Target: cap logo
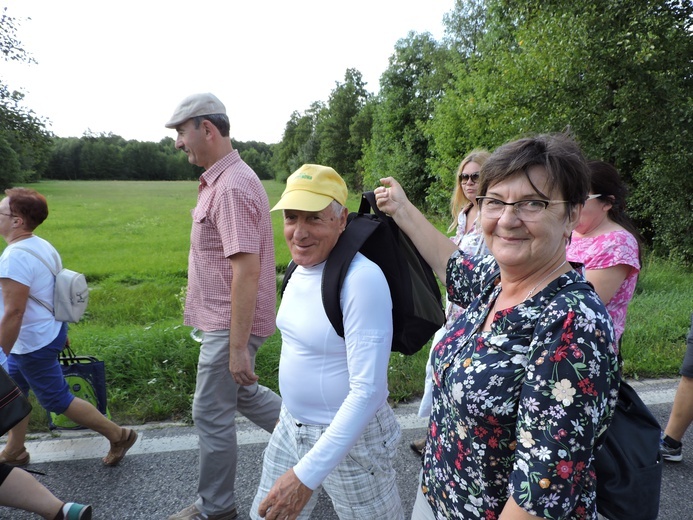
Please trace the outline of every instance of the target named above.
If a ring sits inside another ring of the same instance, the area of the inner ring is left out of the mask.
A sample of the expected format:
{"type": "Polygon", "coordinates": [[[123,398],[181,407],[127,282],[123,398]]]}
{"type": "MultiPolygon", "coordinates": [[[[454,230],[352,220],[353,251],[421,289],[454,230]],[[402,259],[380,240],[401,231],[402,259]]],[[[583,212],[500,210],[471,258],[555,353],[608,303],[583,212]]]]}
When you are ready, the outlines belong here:
{"type": "Polygon", "coordinates": [[[312,176],[304,173],[300,173],[302,174],[297,175],[297,178],[307,179],[308,180],[312,180],[313,178],[312,176]]]}

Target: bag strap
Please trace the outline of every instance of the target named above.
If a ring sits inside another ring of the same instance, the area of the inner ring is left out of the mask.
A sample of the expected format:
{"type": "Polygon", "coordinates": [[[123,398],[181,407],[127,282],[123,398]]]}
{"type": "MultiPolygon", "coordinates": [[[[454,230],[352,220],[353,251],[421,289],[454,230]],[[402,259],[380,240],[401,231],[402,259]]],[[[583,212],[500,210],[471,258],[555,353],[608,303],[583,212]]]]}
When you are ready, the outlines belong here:
{"type": "Polygon", "coordinates": [[[30,254],[36,258],[40,261],[47,267],[54,277],[56,277],[61,267],[60,263],[58,258],[54,254],[54,260],[56,260],[56,264],[58,268],[54,270],[46,260],[39,255],[34,251],[30,249],[16,245],[15,244],[14,249],[18,249],[26,252],[30,254]]]}
{"type": "Polygon", "coordinates": [[[280,296],[283,296],[285,290],[289,280],[296,268],[298,266],[291,260],[287,266],[285,271],[280,290],[280,296]]]}
{"type": "Polygon", "coordinates": [[[328,257],[323,272],[321,284],[321,290],[323,305],[328,318],[334,329],[340,337],[344,337],[343,316],[340,303],[341,289],[349,268],[356,254],[368,239],[381,224],[375,220],[367,218],[360,218],[360,213],[347,225],[328,257]]]}
{"type": "MultiPolygon", "coordinates": [[[[36,258],[40,261],[48,268],[52,275],[56,278],[59,269],[54,271],[47,261],[39,255],[34,251],[27,248],[16,245],[15,244],[14,249],[18,249],[30,254],[36,258]]],[[[32,295],[28,297],[48,310],[52,314],[54,314],[53,306],[44,301],[39,299],[32,295]]],[[[57,266],[60,265],[59,261],[55,257],[57,266]]]]}

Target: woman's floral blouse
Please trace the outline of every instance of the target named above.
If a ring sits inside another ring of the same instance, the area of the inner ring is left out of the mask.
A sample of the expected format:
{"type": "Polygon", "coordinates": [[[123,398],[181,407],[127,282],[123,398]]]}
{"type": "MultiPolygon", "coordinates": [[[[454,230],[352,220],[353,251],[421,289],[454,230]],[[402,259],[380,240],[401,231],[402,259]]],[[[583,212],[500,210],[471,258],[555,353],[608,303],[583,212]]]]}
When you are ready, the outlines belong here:
{"type": "Polygon", "coordinates": [[[610,421],[618,391],[617,360],[611,321],[605,308],[594,291],[566,289],[554,298],[560,289],[584,278],[573,271],[561,276],[531,298],[514,307],[495,312],[490,332],[480,330],[501,289],[496,279],[497,265],[492,257],[467,257],[457,250],[450,259],[447,270],[448,296],[468,309],[434,349],[433,358],[434,376],[433,403],[423,467],[423,490],[437,518],[497,520],[509,496],[531,514],[549,519],[596,519],[596,483],[592,462],[595,443],[610,421]]]}

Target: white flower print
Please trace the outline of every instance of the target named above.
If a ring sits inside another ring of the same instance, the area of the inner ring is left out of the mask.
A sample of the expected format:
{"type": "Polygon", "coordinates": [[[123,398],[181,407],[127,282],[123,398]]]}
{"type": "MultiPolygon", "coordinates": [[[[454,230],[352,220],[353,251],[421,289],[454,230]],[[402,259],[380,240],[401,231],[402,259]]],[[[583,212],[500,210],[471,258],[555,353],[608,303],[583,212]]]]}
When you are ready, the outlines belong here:
{"type": "MultiPolygon", "coordinates": [[[[575,490],[560,478],[554,466],[559,460],[572,461],[575,477],[586,490],[594,488],[594,476],[589,474],[593,436],[603,430],[605,419],[615,406],[617,382],[609,372],[616,366],[611,328],[604,306],[594,295],[582,290],[579,297],[553,298],[556,291],[581,279],[579,274],[569,273],[552,282],[531,301],[508,309],[493,325],[493,331],[482,331],[489,307],[500,288],[488,286],[489,274],[497,267],[492,257],[481,258],[458,256],[449,266],[447,280],[451,300],[468,303],[467,310],[451,326],[449,337],[456,338],[433,353],[434,367],[439,385],[434,388],[434,404],[430,420],[436,452],[426,454],[423,461],[424,481],[435,518],[477,520],[500,516],[506,497],[518,492],[526,493],[522,507],[530,513],[536,509],[548,518],[578,519],[585,515],[576,510],[575,490]],[[582,392],[577,382],[587,377],[596,393],[582,392]]],[[[589,511],[594,507],[594,492],[579,491],[579,504],[589,511]]]]}
{"type": "Polygon", "coordinates": [[[522,459],[517,459],[515,465],[516,467],[526,475],[529,473],[529,467],[526,461],[522,459]]]}
{"type": "Polygon", "coordinates": [[[540,310],[535,307],[529,306],[520,305],[518,308],[518,312],[520,316],[529,320],[533,320],[537,318],[540,314],[540,310]]]}
{"type": "Polygon", "coordinates": [[[551,456],[551,452],[548,448],[547,446],[541,446],[537,449],[534,449],[532,453],[535,456],[540,460],[542,461],[546,461],[550,460],[551,456]]]}
{"type": "Polygon", "coordinates": [[[520,427],[519,433],[519,437],[518,439],[522,445],[526,448],[531,448],[535,443],[533,438],[531,432],[526,431],[520,427]]]}
{"type": "Polygon", "coordinates": [[[467,438],[467,427],[460,423],[458,423],[456,430],[458,435],[461,440],[463,440],[467,438]]]}
{"type": "Polygon", "coordinates": [[[459,403],[462,401],[462,397],[464,396],[464,388],[462,384],[458,382],[453,385],[452,390],[452,396],[455,401],[459,403]]]}
{"type": "Polygon", "coordinates": [[[573,401],[573,397],[576,393],[576,389],[572,387],[571,381],[567,379],[563,379],[560,381],[556,382],[552,390],[552,394],[555,399],[560,402],[565,406],[569,406],[573,401]]]}
{"type": "Polygon", "coordinates": [[[502,346],[506,341],[507,343],[507,335],[505,334],[499,334],[501,335],[492,336],[489,338],[488,343],[493,346],[502,346]]]}
{"type": "Polygon", "coordinates": [[[518,354],[513,356],[511,360],[512,364],[520,365],[525,366],[527,365],[528,359],[526,355],[522,354],[518,354]]]}
{"type": "Polygon", "coordinates": [[[470,503],[464,505],[464,509],[472,513],[477,517],[480,517],[480,513],[479,508],[483,506],[483,501],[481,497],[470,496],[469,499],[470,503]]]}
{"type": "Polygon", "coordinates": [[[524,398],[523,404],[524,408],[531,412],[538,412],[539,410],[539,403],[534,397],[524,398]]]}

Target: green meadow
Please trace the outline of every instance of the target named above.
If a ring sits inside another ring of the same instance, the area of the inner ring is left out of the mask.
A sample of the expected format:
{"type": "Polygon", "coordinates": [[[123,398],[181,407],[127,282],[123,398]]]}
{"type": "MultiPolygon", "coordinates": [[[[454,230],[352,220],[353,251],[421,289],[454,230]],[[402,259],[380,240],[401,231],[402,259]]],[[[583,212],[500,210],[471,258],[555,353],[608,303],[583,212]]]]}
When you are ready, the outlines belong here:
{"type": "MultiPolygon", "coordinates": [[[[132,424],[165,420],[190,421],[199,344],[190,337],[190,329],[182,325],[182,307],[185,288],[190,227],[190,211],[196,202],[197,182],[44,181],[31,186],[48,197],[50,216],[35,232],[54,244],[60,252],[65,266],[85,273],[91,289],[89,306],[84,319],[70,327],[69,339],[77,354],[93,355],[105,361],[108,382],[109,407],[116,422],[132,424]]],[[[685,349],[685,339],[693,306],[693,272],[659,259],[648,258],[645,262],[635,297],[631,304],[623,344],[626,376],[637,377],[676,377],[685,349]]],[[[413,356],[392,355],[390,366],[390,391],[393,403],[414,398],[422,392],[427,348],[413,356]]],[[[276,332],[259,352],[256,370],[262,383],[276,390],[280,339],[276,332]]],[[[274,213],[273,218],[277,266],[280,274],[290,258],[283,238],[280,213],[274,213]]],[[[263,181],[272,205],[278,200],[284,185],[275,181],[263,181]]],[[[44,414],[34,412],[31,428],[41,430],[46,426],[44,414]]],[[[348,204],[353,211],[358,205],[358,197],[351,195],[348,204]]]]}

